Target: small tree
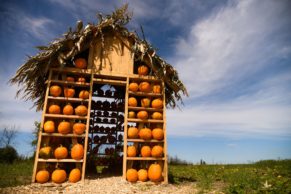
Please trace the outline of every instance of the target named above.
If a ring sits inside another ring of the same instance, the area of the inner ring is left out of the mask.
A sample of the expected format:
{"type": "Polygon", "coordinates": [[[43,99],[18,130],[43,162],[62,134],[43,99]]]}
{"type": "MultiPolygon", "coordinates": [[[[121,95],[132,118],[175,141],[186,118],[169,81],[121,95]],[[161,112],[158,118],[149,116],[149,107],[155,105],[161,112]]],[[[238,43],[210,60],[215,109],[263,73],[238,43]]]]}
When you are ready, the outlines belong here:
{"type": "Polygon", "coordinates": [[[18,132],[16,129],[15,125],[10,127],[5,127],[3,128],[5,129],[1,130],[0,135],[0,143],[1,147],[5,147],[10,146],[12,145],[15,138],[18,132]]]}

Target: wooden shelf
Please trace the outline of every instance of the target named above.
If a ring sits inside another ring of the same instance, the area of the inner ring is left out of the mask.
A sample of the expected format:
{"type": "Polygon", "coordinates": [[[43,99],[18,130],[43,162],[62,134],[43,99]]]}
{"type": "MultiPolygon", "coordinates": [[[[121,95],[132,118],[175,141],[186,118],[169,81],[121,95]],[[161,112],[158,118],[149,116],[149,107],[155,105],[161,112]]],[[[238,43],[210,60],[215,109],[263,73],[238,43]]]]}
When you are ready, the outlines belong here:
{"type": "Polygon", "coordinates": [[[129,160],[165,160],[165,158],[164,157],[160,158],[152,157],[126,157],[128,161],[129,160]]]}
{"type": "Polygon", "coordinates": [[[53,133],[42,133],[42,136],[55,137],[83,137],[87,136],[84,134],[80,135],[72,134],[73,133],[67,134],[53,133]]]}
{"type": "Polygon", "coordinates": [[[150,108],[140,107],[134,107],[128,106],[128,110],[138,111],[142,111],[142,110],[146,111],[159,112],[163,112],[163,109],[150,108]]]}
{"type": "Polygon", "coordinates": [[[87,116],[70,115],[56,114],[45,114],[44,116],[49,118],[53,118],[68,119],[82,119],[86,120],[87,118],[87,116]]]}
{"type": "Polygon", "coordinates": [[[82,69],[71,67],[66,67],[62,68],[51,68],[52,71],[67,72],[65,73],[76,74],[91,75],[91,69],[82,69]]]}
{"type": "Polygon", "coordinates": [[[146,120],[138,119],[134,119],[130,118],[129,120],[128,118],[128,122],[132,122],[145,123],[162,123],[165,121],[161,120],[148,119],[146,120]]]}
{"type": "Polygon", "coordinates": [[[163,141],[165,140],[150,140],[136,139],[127,139],[128,142],[146,142],[144,143],[148,142],[161,143],[165,142],[163,141]]]}
{"type": "Polygon", "coordinates": [[[151,93],[139,92],[132,92],[130,91],[128,92],[129,96],[141,96],[156,97],[161,97],[164,95],[162,94],[151,93]]]}
{"type": "Polygon", "coordinates": [[[94,83],[101,84],[117,85],[120,86],[126,86],[126,81],[118,80],[105,79],[101,78],[94,78],[93,81],[94,83]]]}
{"type": "Polygon", "coordinates": [[[58,97],[48,96],[48,99],[51,100],[63,101],[78,102],[84,102],[88,103],[90,101],[87,99],[83,100],[85,99],[76,98],[72,98],[62,97],[58,97]]]}
{"type": "Polygon", "coordinates": [[[38,162],[78,162],[82,163],[83,162],[83,158],[82,160],[68,159],[44,159],[40,158],[39,157],[38,162]]]}
{"type": "Polygon", "coordinates": [[[81,87],[90,87],[90,83],[82,83],[74,82],[59,80],[52,80],[49,82],[56,84],[65,85],[69,85],[81,87]]]}
{"type": "Polygon", "coordinates": [[[156,78],[157,77],[151,76],[143,76],[139,75],[135,74],[137,75],[133,75],[130,77],[130,81],[143,81],[152,82],[161,83],[161,80],[156,78]]]}

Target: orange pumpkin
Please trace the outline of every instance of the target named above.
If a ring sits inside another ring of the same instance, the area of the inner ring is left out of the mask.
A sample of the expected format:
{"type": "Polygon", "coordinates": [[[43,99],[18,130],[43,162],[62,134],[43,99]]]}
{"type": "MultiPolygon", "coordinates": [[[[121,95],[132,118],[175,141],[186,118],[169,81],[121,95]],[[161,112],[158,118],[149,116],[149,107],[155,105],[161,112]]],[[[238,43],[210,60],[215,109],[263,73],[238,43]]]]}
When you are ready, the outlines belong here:
{"type": "Polygon", "coordinates": [[[154,128],[152,131],[152,135],[153,139],[158,140],[163,140],[164,136],[164,134],[163,129],[159,128],[154,128]]]}
{"type": "Polygon", "coordinates": [[[162,157],[163,153],[163,147],[159,145],[155,145],[152,149],[151,152],[151,156],[154,157],[162,157]]]}
{"type": "Polygon", "coordinates": [[[85,90],[81,90],[83,91],[80,91],[79,96],[79,98],[84,99],[89,99],[90,94],[89,91],[85,90]]]}
{"type": "Polygon", "coordinates": [[[39,156],[40,158],[44,158],[47,159],[51,157],[52,149],[50,146],[46,146],[42,147],[39,151],[39,156]]]}
{"type": "Polygon", "coordinates": [[[55,125],[54,121],[50,120],[47,120],[44,124],[44,128],[43,126],[44,132],[49,133],[53,133],[55,130],[55,125]]]}
{"type": "Polygon", "coordinates": [[[162,120],[163,118],[163,117],[162,113],[158,112],[154,112],[152,115],[152,118],[156,120],[162,120]]]}
{"type": "Polygon", "coordinates": [[[159,98],[155,99],[154,99],[151,104],[152,108],[160,109],[163,108],[163,101],[159,98]]]}
{"type": "Polygon", "coordinates": [[[77,58],[74,62],[76,67],[80,69],[85,69],[87,66],[87,61],[83,58],[77,58]]]}
{"type": "Polygon", "coordinates": [[[67,174],[66,174],[65,170],[61,169],[57,169],[53,171],[52,176],[52,178],[51,176],[53,182],[56,183],[61,183],[65,182],[66,178],[67,178],[67,174]]]}
{"type": "Polygon", "coordinates": [[[75,183],[79,181],[81,178],[81,173],[80,169],[76,168],[72,169],[69,175],[69,182],[75,183]]]}
{"type": "Polygon", "coordinates": [[[142,65],[138,67],[138,74],[141,75],[145,75],[143,76],[148,75],[149,69],[147,66],[143,65],[142,65]]]}
{"type": "Polygon", "coordinates": [[[74,77],[68,76],[66,77],[66,81],[70,82],[74,82],[75,81],[74,77]]]}
{"type": "Polygon", "coordinates": [[[86,79],[83,77],[79,77],[77,80],[78,83],[86,83],[86,79]]]}
{"type": "Polygon", "coordinates": [[[73,115],[74,111],[74,109],[72,105],[70,104],[68,104],[64,106],[63,109],[63,114],[66,115],[73,115]]]}
{"type": "Polygon", "coordinates": [[[148,115],[147,111],[139,111],[137,114],[137,118],[144,120],[148,119],[148,115]]]}
{"type": "Polygon", "coordinates": [[[133,111],[129,111],[128,114],[128,118],[135,118],[136,116],[135,112],[133,111]]]}
{"type": "Polygon", "coordinates": [[[73,133],[79,135],[83,134],[86,128],[86,124],[80,122],[78,123],[74,123],[73,126],[73,133]]]}
{"type": "Polygon", "coordinates": [[[61,109],[59,105],[53,104],[49,106],[48,113],[51,114],[60,114],[61,113],[61,109]]]}
{"type": "Polygon", "coordinates": [[[147,128],[144,128],[140,129],[139,133],[139,137],[142,139],[146,140],[150,140],[152,136],[151,129],[147,128]]]}
{"type": "Polygon", "coordinates": [[[62,91],[60,86],[56,85],[54,85],[50,87],[49,92],[50,90],[50,95],[54,97],[59,97],[60,96],[62,91]]]}
{"type": "Polygon", "coordinates": [[[151,92],[151,85],[147,82],[141,82],[139,85],[139,90],[142,92],[148,93],[151,92]]]}
{"type": "Polygon", "coordinates": [[[162,177],[162,169],[160,165],[158,164],[151,164],[148,170],[148,177],[151,181],[156,182],[157,182],[161,181],[162,177]]]}
{"type": "Polygon", "coordinates": [[[128,100],[128,106],[135,107],[137,107],[137,101],[135,97],[130,97],[128,100]]]}
{"type": "Polygon", "coordinates": [[[62,146],[61,144],[59,147],[55,149],[54,153],[54,157],[57,159],[64,159],[68,156],[68,152],[67,148],[62,146]]]}
{"type": "Polygon", "coordinates": [[[142,146],[141,151],[141,156],[144,157],[150,157],[151,155],[151,150],[150,146],[142,146]]]}
{"type": "Polygon", "coordinates": [[[77,144],[74,145],[71,150],[71,158],[76,160],[80,160],[83,159],[84,154],[84,150],[83,145],[77,143],[77,144]]]}
{"type": "Polygon", "coordinates": [[[83,105],[80,105],[76,107],[75,110],[75,114],[79,116],[86,116],[88,112],[88,111],[87,107],[83,105]]]}
{"type": "Polygon", "coordinates": [[[128,146],[127,151],[127,156],[130,157],[135,157],[137,152],[136,149],[136,147],[134,146],[128,146]]]}
{"type": "Polygon", "coordinates": [[[134,139],[138,137],[138,129],[135,127],[129,127],[128,130],[128,138],[130,139],[134,139]]]}
{"type": "Polygon", "coordinates": [[[36,182],[41,183],[46,183],[49,179],[49,172],[46,170],[39,170],[36,175],[36,182]]]}
{"type": "Polygon", "coordinates": [[[136,182],[138,179],[138,174],[136,170],[137,169],[128,169],[126,173],[126,177],[129,182],[136,182]]]}
{"type": "Polygon", "coordinates": [[[139,85],[135,82],[131,82],[129,85],[129,91],[136,92],[138,91],[139,85]]]}
{"type": "Polygon", "coordinates": [[[152,92],[156,94],[160,94],[161,92],[161,86],[159,85],[155,85],[157,84],[153,85],[152,90],[152,92]]]}
{"type": "Polygon", "coordinates": [[[75,89],[66,87],[64,89],[64,97],[65,97],[69,98],[74,97],[75,93],[75,89]]]}
{"type": "Polygon", "coordinates": [[[58,128],[58,132],[62,134],[67,134],[71,132],[71,126],[70,122],[66,121],[63,121],[59,123],[58,128]]]}
{"type": "Polygon", "coordinates": [[[151,105],[150,101],[151,102],[149,98],[142,98],[141,101],[141,106],[146,108],[150,107],[150,103],[151,105]]]}
{"type": "Polygon", "coordinates": [[[138,172],[138,180],[143,182],[147,181],[148,177],[147,172],[148,171],[144,169],[140,169],[138,172]]]}

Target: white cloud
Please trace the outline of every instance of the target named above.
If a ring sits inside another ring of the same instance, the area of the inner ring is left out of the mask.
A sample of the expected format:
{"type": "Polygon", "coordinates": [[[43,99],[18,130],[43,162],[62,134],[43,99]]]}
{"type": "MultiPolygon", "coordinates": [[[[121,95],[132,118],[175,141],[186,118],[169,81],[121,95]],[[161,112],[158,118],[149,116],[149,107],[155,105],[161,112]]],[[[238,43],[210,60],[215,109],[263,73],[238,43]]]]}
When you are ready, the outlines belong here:
{"type": "MultiPolygon", "coordinates": [[[[276,69],[277,65],[274,61],[290,57],[290,51],[289,42],[283,42],[287,35],[291,23],[288,17],[288,10],[287,1],[270,1],[245,0],[231,4],[194,24],[188,36],[179,38],[176,49],[177,55],[171,59],[176,66],[181,77],[184,81],[190,94],[190,99],[186,101],[186,106],[182,112],[169,110],[168,119],[168,134],[173,135],[195,136],[218,135],[233,137],[264,135],[291,136],[291,109],[290,105],[291,93],[289,85],[291,78],[290,70],[282,74],[262,75],[261,81],[248,86],[255,91],[246,92],[225,102],[215,100],[210,104],[195,104],[195,99],[204,98],[207,102],[207,97],[218,92],[223,93],[225,88],[235,88],[240,91],[238,83],[242,83],[258,73],[271,68],[276,69]]],[[[226,92],[223,97],[229,97],[226,92]]]]}

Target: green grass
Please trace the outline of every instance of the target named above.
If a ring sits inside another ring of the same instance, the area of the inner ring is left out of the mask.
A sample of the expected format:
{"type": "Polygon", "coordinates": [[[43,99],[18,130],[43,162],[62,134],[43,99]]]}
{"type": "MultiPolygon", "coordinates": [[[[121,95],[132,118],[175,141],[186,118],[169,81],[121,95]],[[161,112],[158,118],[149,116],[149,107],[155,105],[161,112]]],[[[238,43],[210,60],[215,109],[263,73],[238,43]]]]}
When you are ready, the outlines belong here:
{"type": "Polygon", "coordinates": [[[24,160],[20,161],[16,161],[12,164],[6,164],[0,163],[0,188],[27,184],[31,183],[31,178],[33,166],[33,161],[31,160],[24,160]]]}
{"type": "MultiPolygon", "coordinates": [[[[180,184],[184,182],[195,182],[201,193],[206,193],[213,190],[220,191],[227,193],[281,193],[291,193],[291,160],[286,160],[276,161],[270,160],[268,161],[263,161],[252,164],[228,165],[169,165],[169,177],[170,183],[176,184],[180,184]]],[[[11,165],[7,164],[0,164],[0,188],[19,185],[28,184],[31,182],[31,177],[33,165],[33,161],[29,160],[24,160],[22,161],[18,161],[11,165]]]]}
{"type": "Polygon", "coordinates": [[[196,182],[202,193],[210,190],[217,189],[226,193],[291,193],[291,160],[276,161],[270,160],[268,161],[263,161],[252,164],[228,165],[169,165],[169,180],[173,183],[178,184],[182,182],[196,182]],[[217,184],[220,188],[215,188],[217,184]]]}

